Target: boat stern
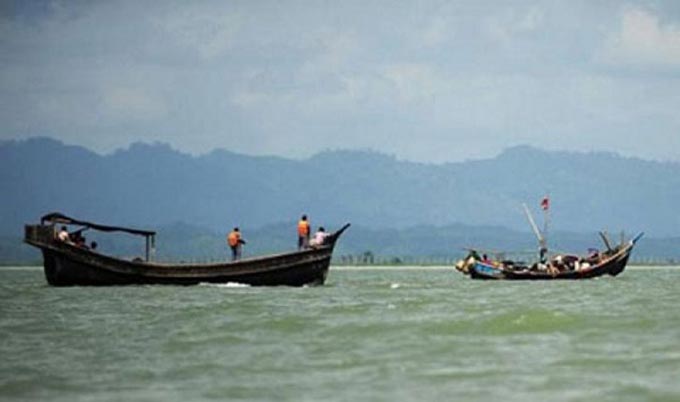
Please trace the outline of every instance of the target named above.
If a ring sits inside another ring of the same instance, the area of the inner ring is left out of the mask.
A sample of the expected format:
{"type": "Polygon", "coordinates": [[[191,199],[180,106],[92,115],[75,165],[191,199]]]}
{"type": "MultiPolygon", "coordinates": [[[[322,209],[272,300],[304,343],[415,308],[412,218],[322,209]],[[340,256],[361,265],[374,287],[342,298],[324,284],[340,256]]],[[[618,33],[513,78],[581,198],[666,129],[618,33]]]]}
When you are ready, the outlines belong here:
{"type": "Polygon", "coordinates": [[[505,279],[504,271],[492,265],[483,263],[483,262],[476,261],[475,263],[470,266],[470,274],[471,278],[476,279],[505,279]]]}
{"type": "Polygon", "coordinates": [[[40,248],[53,242],[55,234],[54,229],[54,225],[24,225],[24,242],[30,245],[40,248]]]}

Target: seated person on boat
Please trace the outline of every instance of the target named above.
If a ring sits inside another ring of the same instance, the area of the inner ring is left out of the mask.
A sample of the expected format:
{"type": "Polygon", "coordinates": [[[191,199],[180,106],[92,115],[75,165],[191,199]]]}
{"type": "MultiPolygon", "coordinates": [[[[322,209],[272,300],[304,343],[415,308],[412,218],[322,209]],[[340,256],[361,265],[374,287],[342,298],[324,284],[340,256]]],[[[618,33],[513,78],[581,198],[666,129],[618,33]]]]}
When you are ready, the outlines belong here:
{"type": "Polygon", "coordinates": [[[310,245],[312,247],[318,247],[323,246],[326,242],[328,235],[328,233],[326,232],[324,227],[319,227],[319,228],[312,239],[311,238],[310,245]]]}

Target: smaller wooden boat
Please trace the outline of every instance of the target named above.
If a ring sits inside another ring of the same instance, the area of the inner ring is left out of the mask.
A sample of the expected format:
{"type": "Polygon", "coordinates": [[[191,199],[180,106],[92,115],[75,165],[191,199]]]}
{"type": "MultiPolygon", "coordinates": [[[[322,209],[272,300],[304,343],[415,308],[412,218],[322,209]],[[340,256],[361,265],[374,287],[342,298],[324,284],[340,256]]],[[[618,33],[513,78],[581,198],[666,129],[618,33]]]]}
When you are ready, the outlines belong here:
{"type": "Polygon", "coordinates": [[[482,261],[476,258],[476,253],[472,253],[455,265],[457,269],[475,279],[535,280],[564,280],[587,279],[607,275],[616,276],[623,272],[636,242],[642,237],[642,233],[629,241],[612,248],[607,243],[608,249],[602,253],[595,253],[586,257],[581,257],[569,255],[565,256],[556,256],[544,264],[536,263],[530,266],[512,261],[502,261],[498,262],[482,261]]]}
{"type": "Polygon", "coordinates": [[[45,275],[48,283],[55,286],[92,285],[97,286],[143,284],[163,284],[192,285],[200,283],[238,283],[256,286],[285,286],[322,285],[326,280],[334,247],[341,234],[349,227],[349,223],[327,237],[322,245],[312,248],[273,255],[250,258],[232,262],[201,264],[179,264],[157,263],[150,260],[150,251],[154,246],[155,232],[151,231],[106,225],[75,219],[59,213],[52,213],[42,217],[39,225],[25,225],[25,242],[40,249],[43,255],[45,275]],[[91,229],[107,232],[121,232],[146,237],[146,259],[137,258],[132,261],[102,254],[94,250],[57,240],[56,224],[75,225],[83,226],[80,230],[91,229]]]}

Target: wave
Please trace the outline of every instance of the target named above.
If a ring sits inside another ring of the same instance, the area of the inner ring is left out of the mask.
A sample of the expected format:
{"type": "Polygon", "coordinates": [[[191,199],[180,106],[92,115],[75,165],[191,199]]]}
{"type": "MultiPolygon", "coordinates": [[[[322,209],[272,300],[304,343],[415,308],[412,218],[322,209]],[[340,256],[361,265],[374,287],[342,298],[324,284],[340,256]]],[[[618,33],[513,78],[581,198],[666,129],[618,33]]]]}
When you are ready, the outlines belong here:
{"type": "Polygon", "coordinates": [[[205,282],[204,284],[203,282],[198,285],[201,286],[215,287],[222,288],[247,288],[252,287],[250,286],[252,285],[235,282],[219,283],[209,283],[205,282]]]}

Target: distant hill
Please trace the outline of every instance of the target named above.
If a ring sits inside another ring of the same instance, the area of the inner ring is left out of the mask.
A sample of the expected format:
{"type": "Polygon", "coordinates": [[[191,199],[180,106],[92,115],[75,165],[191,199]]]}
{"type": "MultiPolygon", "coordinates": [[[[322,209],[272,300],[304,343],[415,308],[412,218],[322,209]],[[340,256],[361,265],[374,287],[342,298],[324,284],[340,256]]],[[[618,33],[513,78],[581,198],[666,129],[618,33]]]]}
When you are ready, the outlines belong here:
{"type": "Polygon", "coordinates": [[[550,152],[527,147],[512,148],[492,159],[435,165],[407,162],[379,153],[360,151],[328,151],[304,160],[242,155],[222,150],[196,157],[179,152],[163,144],[136,144],[108,155],[100,155],[81,147],[67,145],[45,137],[0,143],[0,235],[20,236],[23,223],[36,221],[43,214],[56,210],[94,221],[151,228],[182,222],[222,233],[237,224],[246,230],[278,222],[293,224],[303,211],[311,216],[313,224],[351,222],[369,229],[401,229],[425,225],[443,226],[459,224],[506,227],[510,230],[528,232],[528,226],[520,205],[526,201],[537,214],[539,200],[547,192],[551,198],[551,230],[593,233],[599,229],[642,231],[657,237],[680,235],[680,216],[677,212],[677,201],[680,197],[680,165],[620,157],[614,154],[550,152]]]}

